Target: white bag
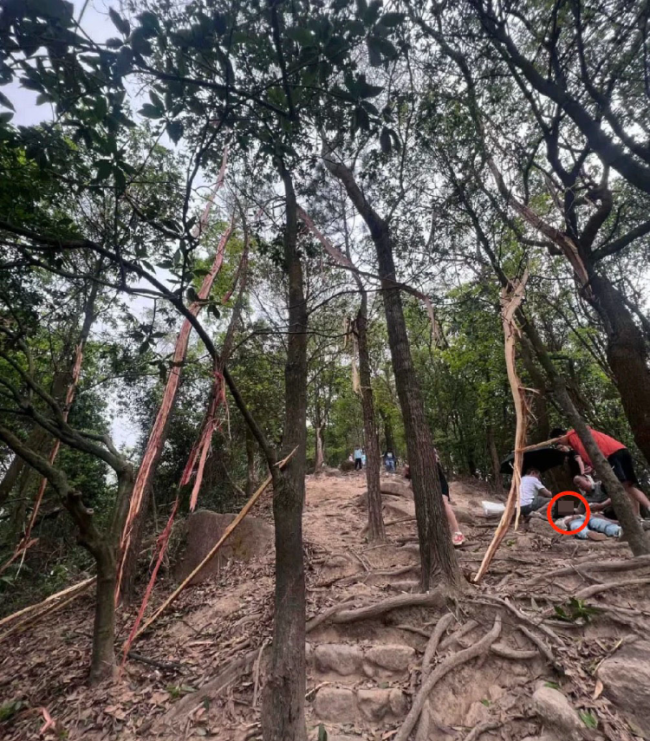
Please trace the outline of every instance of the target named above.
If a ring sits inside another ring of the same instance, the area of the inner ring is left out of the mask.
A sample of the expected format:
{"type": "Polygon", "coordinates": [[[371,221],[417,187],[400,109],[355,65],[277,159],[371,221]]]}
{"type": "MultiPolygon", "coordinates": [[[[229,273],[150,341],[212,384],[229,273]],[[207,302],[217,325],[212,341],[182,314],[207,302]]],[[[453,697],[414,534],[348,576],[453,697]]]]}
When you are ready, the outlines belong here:
{"type": "Polygon", "coordinates": [[[496,503],[484,500],[483,499],[482,503],[484,514],[487,517],[495,516],[500,515],[505,511],[505,505],[501,503],[496,503]]]}

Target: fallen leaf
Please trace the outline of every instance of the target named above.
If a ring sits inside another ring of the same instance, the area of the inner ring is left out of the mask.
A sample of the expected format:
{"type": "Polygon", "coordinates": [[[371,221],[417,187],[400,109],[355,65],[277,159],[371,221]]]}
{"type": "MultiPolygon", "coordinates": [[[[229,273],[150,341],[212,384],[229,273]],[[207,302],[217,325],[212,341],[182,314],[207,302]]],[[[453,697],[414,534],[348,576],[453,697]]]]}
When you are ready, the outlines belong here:
{"type": "Polygon", "coordinates": [[[602,693],[604,688],[603,683],[599,680],[597,680],[594,691],[593,695],[593,699],[597,699],[601,694],[602,693]]]}

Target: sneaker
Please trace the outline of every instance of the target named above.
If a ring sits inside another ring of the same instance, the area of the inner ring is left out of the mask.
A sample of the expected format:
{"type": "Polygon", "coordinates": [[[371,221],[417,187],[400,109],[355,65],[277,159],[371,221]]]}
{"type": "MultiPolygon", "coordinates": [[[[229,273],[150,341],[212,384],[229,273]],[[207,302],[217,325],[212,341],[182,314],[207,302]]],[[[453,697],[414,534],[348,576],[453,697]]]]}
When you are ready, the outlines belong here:
{"type": "Polygon", "coordinates": [[[458,547],[464,544],[465,540],[465,536],[460,532],[455,532],[452,537],[452,542],[454,546],[454,547],[458,547]]]}

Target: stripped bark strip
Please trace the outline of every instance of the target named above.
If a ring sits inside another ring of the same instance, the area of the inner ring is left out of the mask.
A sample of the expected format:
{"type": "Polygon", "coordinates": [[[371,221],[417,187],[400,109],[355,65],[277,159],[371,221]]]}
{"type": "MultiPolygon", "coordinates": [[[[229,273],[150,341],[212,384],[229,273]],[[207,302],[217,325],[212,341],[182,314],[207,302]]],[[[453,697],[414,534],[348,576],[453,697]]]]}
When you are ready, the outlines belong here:
{"type": "MultiPolygon", "coordinates": [[[[192,581],[214,557],[221,548],[225,542],[242,521],[259,498],[272,481],[271,475],[269,475],[244,506],[238,515],[228,527],[220,539],[200,563],[165,601],[144,625],[135,634],[135,639],[143,634],[158,618],[177,598],[192,581]]],[[[296,448],[285,458],[275,465],[282,470],[298,449],[296,448]]]]}
{"type": "Polygon", "coordinates": [[[96,581],[96,577],[90,577],[90,578],[71,586],[61,591],[51,595],[42,601],[24,608],[1,619],[0,620],[0,626],[7,624],[22,616],[35,612],[55,601],[64,597],[67,597],[76,592],[80,594],[92,585],[96,581]]]}
{"type": "Polygon", "coordinates": [[[515,448],[512,479],[510,490],[503,515],[485,554],[479,569],[473,581],[478,583],[486,572],[500,544],[506,535],[516,509],[515,527],[517,527],[520,513],[520,499],[519,495],[523,457],[523,451],[526,441],[526,435],[528,411],[525,388],[519,378],[516,367],[516,339],[519,333],[515,320],[515,315],[524,298],[525,285],[527,280],[527,272],[521,280],[504,288],[501,293],[502,319],[505,341],[505,355],[508,377],[515,407],[516,417],[515,448]]]}
{"type": "MultiPolygon", "coordinates": [[[[212,436],[221,423],[218,417],[220,407],[227,408],[224,377],[222,371],[229,356],[235,329],[241,309],[246,282],[246,271],[240,278],[239,297],[227,330],[219,362],[215,366],[214,375],[215,379],[211,391],[207,409],[198,438],[192,448],[178,487],[176,499],[166,525],[157,542],[158,555],[136,619],[125,645],[122,666],[125,662],[142,620],[156,581],[158,573],[166,552],[174,521],[179,507],[182,488],[191,482],[198,457],[198,467],[190,500],[190,510],[194,511],[202,482],[205,464],[211,446],[212,436]]],[[[244,222],[244,255],[248,250],[248,231],[244,222]]]]}
{"type": "MultiPolygon", "coordinates": [[[[360,272],[352,261],[342,252],[335,247],[331,242],[315,225],[310,216],[298,205],[297,210],[299,218],[305,223],[308,228],[321,243],[326,252],[331,258],[344,267],[356,273],[360,272]]],[[[436,343],[440,341],[442,337],[442,332],[440,326],[437,321],[432,303],[429,297],[420,291],[406,284],[400,284],[400,288],[422,301],[424,303],[431,325],[432,338],[436,343]]]]}
{"type": "MultiPolygon", "coordinates": [[[[124,566],[131,542],[131,537],[135,520],[141,508],[145,492],[150,480],[154,466],[158,459],[164,443],[165,429],[175,401],[182,373],[182,366],[185,361],[192,325],[186,318],[177,339],[172,364],[160,407],[149,438],[135,482],[129,505],[129,509],[121,539],[120,548],[121,553],[116,584],[116,603],[119,599],[124,566]]],[[[210,271],[204,278],[198,294],[199,299],[190,305],[189,310],[195,317],[199,314],[206,299],[208,298],[216,277],[222,266],[226,245],[233,231],[235,217],[234,212],[230,224],[221,237],[210,271]]]]}
{"type": "Polygon", "coordinates": [[[209,197],[198,224],[192,229],[192,235],[195,239],[199,239],[206,229],[209,222],[209,218],[216,196],[224,181],[228,157],[229,146],[226,144],[220,168],[216,182],[212,192],[209,197]]]}

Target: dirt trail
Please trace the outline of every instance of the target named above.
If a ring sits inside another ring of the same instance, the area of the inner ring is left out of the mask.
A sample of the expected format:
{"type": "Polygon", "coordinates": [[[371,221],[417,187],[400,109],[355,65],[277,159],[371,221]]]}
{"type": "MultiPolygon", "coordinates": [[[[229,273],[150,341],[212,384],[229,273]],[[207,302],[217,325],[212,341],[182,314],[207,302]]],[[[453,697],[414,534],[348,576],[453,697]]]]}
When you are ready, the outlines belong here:
{"type": "MultiPolygon", "coordinates": [[[[542,519],[508,536],[482,585],[467,585],[467,593],[456,602],[386,611],[374,619],[340,622],[349,612],[323,622],[307,636],[308,674],[307,716],[310,739],[316,738],[321,723],[332,741],[390,741],[398,732],[420,687],[423,654],[435,625],[444,615],[451,615],[431,667],[437,670],[462,650],[483,638],[500,616],[501,634],[489,653],[449,672],[432,690],[428,732],[421,728],[417,741],[460,741],[481,726],[481,741],[534,737],[545,727],[532,699],[539,681],[560,687],[575,709],[598,722],[598,732],[584,725],[591,738],[632,739],[629,716],[609,701],[594,671],[631,638],[648,634],[650,566],[628,572],[604,572],[602,563],[630,556],[625,544],[616,542],[590,543],[556,535],[542,519]],[[570,605],[567,601],[592,586],[604,588],[570,605]],[[568,573],[549,579],[546,575],[571,563],[568,573]],[[557,620],[556,605],[564,612],[564,620],[557,620]]],[[[121,680],[92,690],[85,685],[90,637],[91,605],[89,598],[56,615],[52,622],[22,634],[0,660],[0,688],[3,706],[19,703],[0,731],[6,740],[37,738],[42,719],[37,708],[46,707],[59,726],[45,738],[89,739],[217,738],[221,741],[248,741],[259,737],[259,698],[272,629],[273,589],[273,553],[249,563],[227,563],[216,577],[187,591],[153,630],[133,647],[137,657],[128,663],[121,680]]],[[[308,592],[308,620],[344,603],[356,608],[411,594],[417,582],[418,556],[414,522],[401,522],[388,528],[389,542],[381,547],[368,546],[364,537],[363,475],[308,477],[304,523],[308,592]]],[[[451,482],[451,497],[468,540],[458,555],[467,578],[474,574],[495,525],[481,518],[480,499],[495,499],[484,486],[471,482],[451,482]]],[[[402,520],[414,511],[405,487],[401,496],[384,495],[386,521],[402,520]]],[[[271,522],[269,496],[252,513],[271,522]]],[[[120,614],[120,639],[124,636],[134,615],[120,614]]],[[[171,578],[161,584],[156,599],[159,603],[173,586],[171,578]]]]}

